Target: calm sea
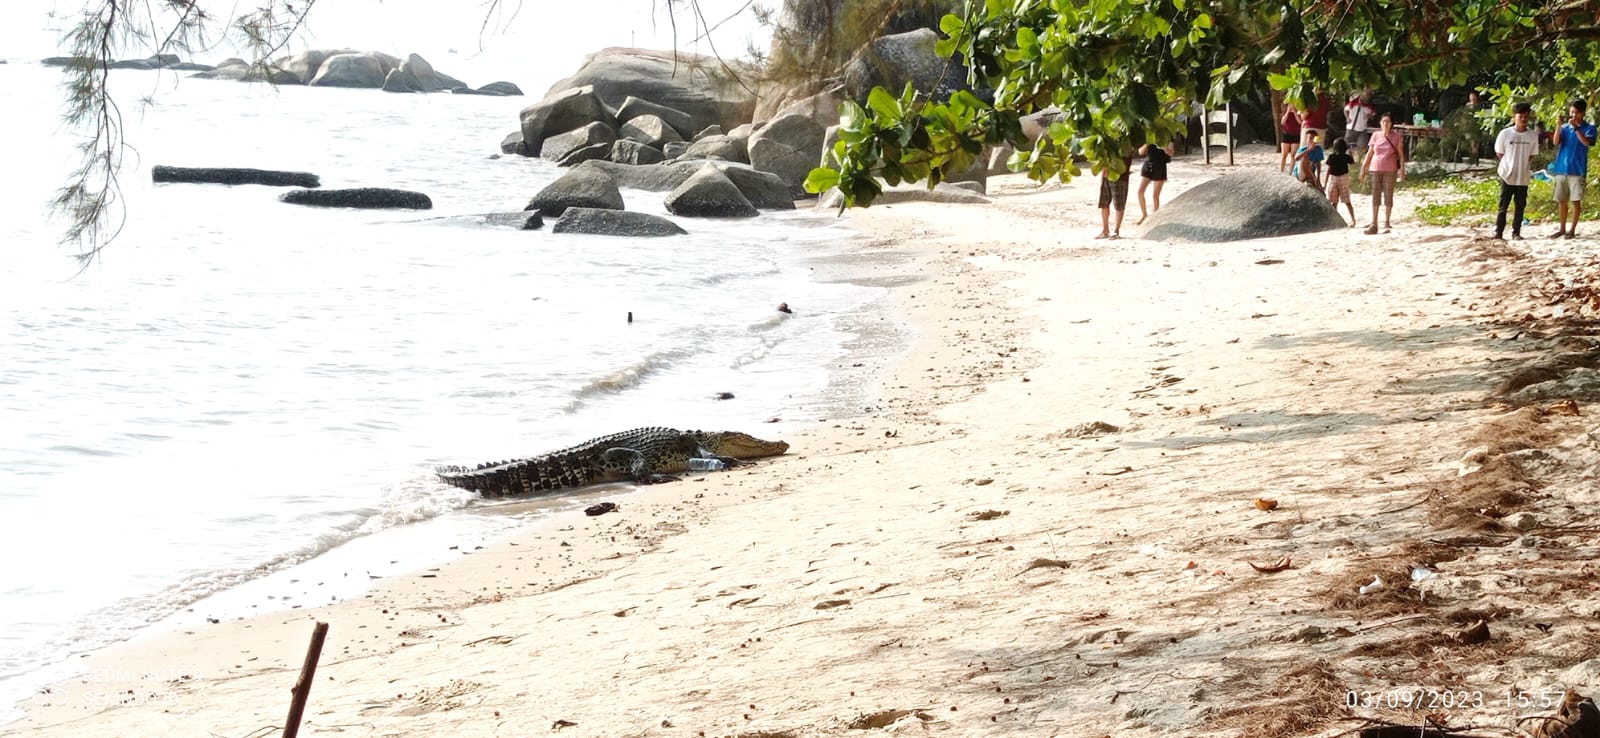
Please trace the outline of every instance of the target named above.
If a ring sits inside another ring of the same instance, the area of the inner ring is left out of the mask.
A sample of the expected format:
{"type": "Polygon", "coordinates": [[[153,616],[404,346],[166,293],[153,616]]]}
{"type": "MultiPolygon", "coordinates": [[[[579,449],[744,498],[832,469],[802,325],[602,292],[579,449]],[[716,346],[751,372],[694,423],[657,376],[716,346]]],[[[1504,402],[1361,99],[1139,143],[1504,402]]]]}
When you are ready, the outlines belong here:
{"type": "MultiPolygon", "coordinates": [[[[80,273],[45,206],[74,163],[77,135],[60,124],[60,71],[16,60],[0,67],[0,110],[7,111],[7,176],[0,180],[0,244],[0,562],[0,697],[14,698],[59,675],[65,658],[127,637],[154,622],[190,622],[323,603],[357,594],[374,579],[430,566],[548,515],[521,505],[512,514],[437,483],[432,466],[525,456],[642,424],[739,429],[774,438],[871,402],[871,379],[839,373],[866,352],[893,353],[901,340],[880,288],[850,275],[857,257],[836,259],[850,236],[829,213],[801,209],[742,221],[688,220],[689,237],[632,240],[486,227],[478,214],[517,209],[561,171],[544,161],[492,157],[530,99],[407,95],[191,80],[149,72],[117,72],[113,82],[130,146],[122,172],[126,224],[102,257],[80,273]],[[389,212],[306,208],[278,203],[276,188],[151,184],[152,165],[288,168],[320,174],[324,187],[385,186],[425,191],[436,205],[430,212],[389,212]]],[[[628,192],[628,208],[664,214],[662,193],[628,192]]]]}

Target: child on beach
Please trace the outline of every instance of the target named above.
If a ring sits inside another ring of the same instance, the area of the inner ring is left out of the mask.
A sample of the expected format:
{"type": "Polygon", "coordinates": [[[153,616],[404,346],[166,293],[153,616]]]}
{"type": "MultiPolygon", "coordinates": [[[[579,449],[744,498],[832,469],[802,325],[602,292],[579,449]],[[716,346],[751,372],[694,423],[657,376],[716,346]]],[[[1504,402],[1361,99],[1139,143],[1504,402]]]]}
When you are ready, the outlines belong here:
{"type": "Polygon", "coordinates": [[[1146,144],[1139,149],[1139,154],[1146,157],[1140,172],[1142,180],[1138,193],[1141,216],[1135,225],[1140,225],[1147,219],[1149,212],[1159,211],[1161,192],[1167,178],[1167,164],[1171,161],[1173,150],[1172,144],[1162,147],[1146,144]],[[1153,208],[1147,212],[1145,192],[1153,184],[1153,208]]]}
{"type": "Polygon", "coordinates": [[[1323,190],[1321,179],[1321,166],[1325,153],[1319,143],[1319,134],[1314,131],[1307,131],[1305,144],[1296,150],[1293,162],[1293,172],[1296,178],[1320,192],[1323,190]]]}
{"type": "Polygon", "coordinates": [[[1120,227],[1123,222],[1128,191],[1128,181],[1131,177],[1131,157],[1125,157],[1123,171],[1114,181],[1109,169],[1102,171],[1099,207],[1102,217],[1102,231],[1094,239],[1120,239],[1120,227]],[[1114,230],[1111,226],[1110,213],[1113,206],[1116,212],[1116,223],[1114,230]]]}
{"type": "Polygon", "coordinates": [[[1328,199],[1336,208],[1341,201],[1350,213],[1350,227],[1356,226],[1356,217],[1354,213],[1349,182],[1349,167],[1355,163],[1353,157],[1349,152],[1345,139],[1339,138],[1332,143],[1332,152],[1326,158],[1326,171],[1324,186],[1328,199]]]}

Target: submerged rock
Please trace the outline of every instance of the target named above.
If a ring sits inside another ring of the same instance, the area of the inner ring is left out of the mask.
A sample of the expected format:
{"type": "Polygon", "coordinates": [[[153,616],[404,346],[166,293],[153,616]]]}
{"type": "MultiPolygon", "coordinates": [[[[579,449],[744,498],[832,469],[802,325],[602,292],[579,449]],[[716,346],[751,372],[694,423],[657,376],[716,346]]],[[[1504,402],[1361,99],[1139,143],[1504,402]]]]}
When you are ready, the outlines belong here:
{"type": "Polygon", "coordinates": [[[329,190],[292,190],[281,195],[279,199],[285,203],[332,207],[345,207],[369,209],[432,209],[431,199],[426,194],[410,191],[385,188],[352,188],[329,190]]]}
{"type": "Polygon", "coordinates": [[[617,210],[576,207],[566,209],[561,217],[552,227],[552,233],[571,233],[639,237],[656,237],[687,234],[685,230],[667,218],[651,214],[617,210]]]}
{"type": "Polygon", "coordinates": [[[271,186],[289,186],[307,188],[316,188],[320,186],[320,178],[312,173],[244,168],[191,168],[156,165],[152,170],[152,181],[157,182],[203,183],[231,185],[255,184],[271,186]]]}

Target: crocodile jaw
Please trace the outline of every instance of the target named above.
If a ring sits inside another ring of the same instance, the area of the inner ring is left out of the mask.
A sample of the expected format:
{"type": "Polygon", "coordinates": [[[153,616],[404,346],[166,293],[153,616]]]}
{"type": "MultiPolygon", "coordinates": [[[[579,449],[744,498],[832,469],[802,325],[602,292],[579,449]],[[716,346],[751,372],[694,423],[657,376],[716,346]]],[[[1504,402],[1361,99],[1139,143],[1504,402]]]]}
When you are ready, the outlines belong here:
{"type": "Polygon", "coordinates": [[[766,441],[742,432],[731,431],[707,432],[702,434],[701,442],[702,448],[706,451],[719,456],[727,456],[739,459],[749,459],[781,455],[789,449],[789,443],[781,441],[766,441]]]}

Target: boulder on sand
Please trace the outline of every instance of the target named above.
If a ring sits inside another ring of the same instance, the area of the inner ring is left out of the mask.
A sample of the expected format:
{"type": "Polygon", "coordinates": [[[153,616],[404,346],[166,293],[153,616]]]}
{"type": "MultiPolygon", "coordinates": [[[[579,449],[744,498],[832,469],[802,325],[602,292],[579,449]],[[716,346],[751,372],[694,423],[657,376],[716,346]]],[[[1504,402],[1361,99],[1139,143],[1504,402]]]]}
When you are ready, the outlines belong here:
{"type": "Polygon", "coordinates": [[[387,188],[353,188],[329,190],[292,190],[281,195],[279,199],[285,203],[332,207],[345,207],[369,209],[432,209],[431,199],[423,193],[387,188]]]}
{"type": "Polygon", "coordinates": [[[307,188],[316,188],[320,186],[320,178],[312,173],[244,168],[191,168],[156,165],[152,170],[152,181],[158,182],[209,183],[231,185],[254,184],[273,186],[289,186],[307,188]]]}
{"type": "Polygon", "coordinates": [[[1241,170],[1200,184],[1175,197],[1153,215],[1143,235],[1149,239],[1167,241],[1219,242],[1274,237],[1343,228],[1348,225],[1322,193],[1285,174],[1260,170],[1241,170]]]}

